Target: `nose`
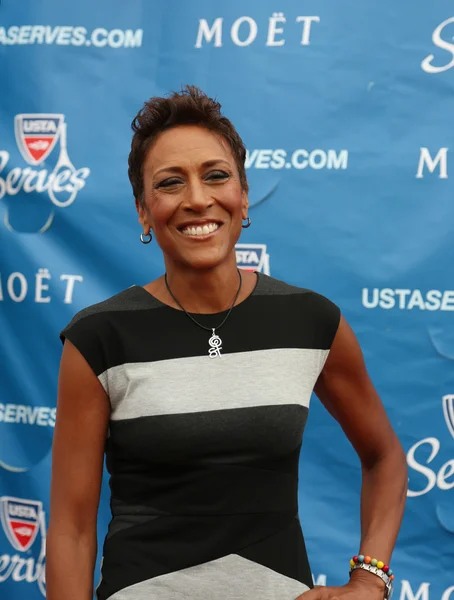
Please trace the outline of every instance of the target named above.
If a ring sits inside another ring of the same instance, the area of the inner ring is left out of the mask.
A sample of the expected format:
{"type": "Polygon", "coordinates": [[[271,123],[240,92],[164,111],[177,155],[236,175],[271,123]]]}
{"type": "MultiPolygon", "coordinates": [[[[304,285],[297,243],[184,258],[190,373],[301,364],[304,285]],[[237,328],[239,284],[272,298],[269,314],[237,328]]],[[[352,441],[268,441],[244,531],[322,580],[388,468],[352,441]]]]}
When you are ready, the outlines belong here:
{"type": "Polygon", "coordinates": [[[210,194],[210,190],[206,188],[198,178],[192,178],[188,182],[182,208],[188,211],[203,212],[214,204],[214,200],[210,194]]]}

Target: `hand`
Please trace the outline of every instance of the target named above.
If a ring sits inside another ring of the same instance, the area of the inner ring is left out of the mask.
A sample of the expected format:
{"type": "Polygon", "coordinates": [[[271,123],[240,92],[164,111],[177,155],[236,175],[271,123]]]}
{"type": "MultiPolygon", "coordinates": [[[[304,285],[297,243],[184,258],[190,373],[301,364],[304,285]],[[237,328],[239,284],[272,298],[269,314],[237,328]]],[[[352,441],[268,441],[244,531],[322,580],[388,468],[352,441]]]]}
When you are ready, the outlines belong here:
{"type": "Polygon", "coordinates": [[[295,600],[383,600],[385,587],[383,581],[379,578],[369,573],[361,572],[354,572],[350,581],[343,586],[317,586],[313,589],[297,597],[295,600]]]}

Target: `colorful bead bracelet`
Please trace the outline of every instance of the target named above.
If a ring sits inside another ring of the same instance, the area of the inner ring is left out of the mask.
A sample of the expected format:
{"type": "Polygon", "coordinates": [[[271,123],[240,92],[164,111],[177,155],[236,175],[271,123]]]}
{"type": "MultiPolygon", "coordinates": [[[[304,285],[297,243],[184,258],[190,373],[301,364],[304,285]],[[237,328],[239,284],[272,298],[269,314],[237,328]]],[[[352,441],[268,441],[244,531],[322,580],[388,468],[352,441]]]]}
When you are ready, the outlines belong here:
{"type": "Polygon", "coordinates": [[[374,567],[377,567],[377,569],[381,570],[384,574],[388,576],[391,581],[394,580],[394,575],[392,569],[387,565],[383,562],[369,556],[357,555],[350,560],[350,564],[351,570],[357,565],[362,563],[369,564],[374,567]]]}

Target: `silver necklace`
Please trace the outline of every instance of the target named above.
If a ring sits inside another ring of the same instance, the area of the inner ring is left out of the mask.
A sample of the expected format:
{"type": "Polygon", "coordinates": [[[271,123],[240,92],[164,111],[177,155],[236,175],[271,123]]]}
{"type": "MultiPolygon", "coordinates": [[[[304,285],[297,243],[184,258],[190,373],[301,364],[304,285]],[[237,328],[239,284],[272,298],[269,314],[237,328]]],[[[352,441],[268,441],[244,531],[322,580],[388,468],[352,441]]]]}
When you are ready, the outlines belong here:
{"type": "Polygon", "coordinates": [[[234,307],[242,286],[242,278],[240,270],[238,268],[237,270],[239,277],[239,286],[232,304],[226,315],[222,321],[217,327],[211,328],[204,326],[194,319],[192,315],[188,313],[174,295],[169,286],[166,272],[164,276],[166,288],[172,298],[187,316],[197,325],[203,329],[212,332],[212,334],[208,341],[209,345],[208,355],[212,358],[221,357],[222,343],[222,339],[216,334],[216,330],[219,330],[227,320],[234,307]]]}

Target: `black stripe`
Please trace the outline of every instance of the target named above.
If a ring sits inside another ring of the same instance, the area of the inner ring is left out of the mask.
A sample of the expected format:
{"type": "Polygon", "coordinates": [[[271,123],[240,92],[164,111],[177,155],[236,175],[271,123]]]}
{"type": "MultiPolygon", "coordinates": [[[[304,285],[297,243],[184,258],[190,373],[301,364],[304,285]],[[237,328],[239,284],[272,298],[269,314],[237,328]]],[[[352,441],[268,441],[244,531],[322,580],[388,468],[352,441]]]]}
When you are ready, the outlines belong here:
{"type": "Polygon", "coordinates": [[[107,449],[107,467],[111,475],[110,485],[113,497],[123,505],[149,506],[148,515],[167,513],[176,514],[219,514],[258,511],[286,510],[293,507],[296,501],[298,461],[302,437],[308,410],[298,405],[283,405],[149,417],[111,423],[107,449]]]}
{"type": "MultiPolygon", "coordinates": [[[[62,337],[68,339],[77,346],[97,375],[112,367],[131,362],[145,362],[207,355],[210,333],[195,325],[183,312],[160,304],[142,288],[131,288],[129,292],[135,303],[131,303],[132,309],[94,312],[77,319],[62,332],[62,337]]],[[[231,353],[284,348],[300,348],[329,349],[339,322],[339,310],[330,301],[312,292],[303,291],[299,293],[266,295],[257,293],[235,307],[224,326],[217,332],[223,340],[223,353],[231,353]]],[[[207,327],[215,327],[222,321],[224,313],[213,315],[196,315],[196,319],[207,327]]]]}
{"type": "MultiPolygon", "coordinates": [[[[134,526],[120,531],[105,541],[103,552],[104,559],[103,578],[97,593],[98,600],[105,600],[118,591],[145,580],[220,558],[229,554],[233,554],[278,534],[282,530],[288,528],[296,516],[295,511],[283,512],[240,515],[179,517],[175,516],[158,517],[145,522],[141,520],[134,526]]],[[[303,584],[310,585],[309,580],[303,580],[303,584]]],[[[295,547],[294,539],[291,547],[295,547]]]]}

